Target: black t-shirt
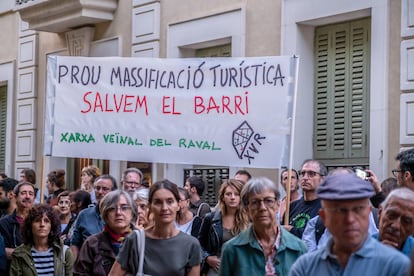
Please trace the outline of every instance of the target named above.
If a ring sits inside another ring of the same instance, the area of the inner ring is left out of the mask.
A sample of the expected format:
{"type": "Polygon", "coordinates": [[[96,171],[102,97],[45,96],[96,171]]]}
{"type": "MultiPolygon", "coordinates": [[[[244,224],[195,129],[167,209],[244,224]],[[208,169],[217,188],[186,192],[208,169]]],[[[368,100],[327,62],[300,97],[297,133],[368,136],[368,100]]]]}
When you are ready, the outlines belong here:
{"type": "Polygon", "coordinates": [[[289,225],[293,226],[290,232],[300,238],[301,238],[308,221],[312,218],[316,216],[321,207],[321,200],[317,199],[310,201],[306,201],[302,198],[296,201],[295,201],[290,204],[289,221],[289,225]]]}

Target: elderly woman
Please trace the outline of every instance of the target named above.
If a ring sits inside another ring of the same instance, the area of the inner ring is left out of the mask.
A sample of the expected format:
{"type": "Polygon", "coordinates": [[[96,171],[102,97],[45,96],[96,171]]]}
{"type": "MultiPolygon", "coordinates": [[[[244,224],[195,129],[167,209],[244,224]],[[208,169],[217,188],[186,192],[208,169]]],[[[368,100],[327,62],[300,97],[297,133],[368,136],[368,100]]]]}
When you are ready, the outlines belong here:
{"type": "Polygon", "coordinates": [[[261,275],[288,275],[290,268],[299,256],[306,252],[306,247],[300,239],[290,233],[278,224],[276,217],[279,207],[279,202],[280,194],[275,184],[270,180],[266,178],[252,178],[243,188],[241,194],[241,200],[247,211],[252,222],[250,226],[236,237],[223,245],[219,275],[227,276],[234,275],[242,276],[261,275]]]}
{"type": "Polygon", "coordinates": [[[74,259],[71,250],[60,241],[60,221],[53,208],[45,204],[41,204],[33,207],[24,221],[22,228],[22,235],[25,243],[16,248],[13,253],[9,275],[13,276],[22,275],[20,276],[55,275],[72,275],[72,270],[74,259]]]}
{"type": "Polygon", "coordinates": [[[137,206],[137,219],[135,225],[136,228],[139,228],[144,229],[149,226],[150,222],[149,221],[148,213],[149,209],[148,197],[149,189],[145,188],[136,191],[133,195],[133,199],[135,202],[137,206]]]}
{"type": "Polygon", "coordinates": [[[73,274],[76,275],[100,275],[104,276],[108,275],[119,249],[121,243],[132,230],[137,216],[137,211],[135,203],[131,198],[127,192],[120,190],[115,190],[107,194],[101,201],[99,206],[102,219],[105,223],[104,230],[87,238],[81,248],[75,264],[73,274]]]}
{"type": "MultiPolygon", "coordinates": [[[[151,275],[185,276],[200,276],[201,251],[199,243],[195,238],[180,231],[175,226],[176,215],[179,209],[178,203],[180,199],[178,191],[177,185],[168,180],[163,180],[154,183],[150,188],[149,197],[150,210],[153,217],[154,224],[145,230],[145,243],[143,269],[143,273],[151,275]]],[[[136,275],[139,270],[138,265],[139,254],[137,243],[137,234],[133,232],[124,241],[114,264],[110,272],[109,276],[122,276],[128,273],[136,275]]]]}

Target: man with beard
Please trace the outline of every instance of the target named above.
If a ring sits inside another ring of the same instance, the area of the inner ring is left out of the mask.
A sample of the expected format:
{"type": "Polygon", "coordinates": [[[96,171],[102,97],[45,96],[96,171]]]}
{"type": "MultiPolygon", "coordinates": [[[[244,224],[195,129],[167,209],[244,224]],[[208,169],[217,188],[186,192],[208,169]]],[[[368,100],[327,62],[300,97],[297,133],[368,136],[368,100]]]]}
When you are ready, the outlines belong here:
{"type": "Polygon", "coordinates": [[[414,247],[414,239],[411,235],[414,231],[414,191],[407,188],[401,188],[391,191],[391,192],[380,206],[378,211],[379,217],[379,233],[372,235],[383,243],[394,247],[410,258],[414,247]]]}
{"type": "Polygon", "coordinates": [[[15,210],[16,206],[16,201],[14,195],[13,190],[18,183],[19,182],[15,179],[10,178],[6,178],[2,180],[0,180],[0,218],[6,215],[10,214],[15,210]]]}
{"type": "Polygon", "coordinates": [[[133,167],[129,168],[128,168],[124,171],[123,171],[121,183],[121,188],[130,194],[131,198],[132,197],[134,193],[140,189],[144,188],[142,185],[142,181],[144,177],[143,173],[138,169],[133,167]]]}
{"type": "Polygon", "coordinates": [[[397,164],[396,169],[392,170],[393,175],[396,177],[398,185],[404,187],[406,187],[412,190],[414,190],[414,148],[404,151],[400,152],[396,157],[397,164]]]}
{"type": "MultiPolygon", "coordinates": [[[[300,238],[302,238],[302,236],[308,221],[317,215],[321,205],[320,199],[317,196],[316,191],[320,184],[324,179],[327,174],[327,168],[323,163],[317,160],[305,160],[299,173],[300,177],[300,181],[303,192],[303,197],[300,199],[295,201],[290,204],[289,219],[289,224],[284,226],[286,230],[300,238]]],[[[284,217],[280,222],[284,223],[284,217]]]]}
{"type": "Polygon", "coordinates": [[[13,192],[15,196],[16,202],[16,208],[11,214],[7,215],[0,219],[0,235],[3,236],[6,249],[6,253],[9,264],[11,260],[12,254],[15,248],[23,243],[21,234],[20,230],[20,226],[23,222],[32,208],[34,203],[35,192],[34,187],[31,183],[27,182],[21,182],[15,186],[13,192]]]}

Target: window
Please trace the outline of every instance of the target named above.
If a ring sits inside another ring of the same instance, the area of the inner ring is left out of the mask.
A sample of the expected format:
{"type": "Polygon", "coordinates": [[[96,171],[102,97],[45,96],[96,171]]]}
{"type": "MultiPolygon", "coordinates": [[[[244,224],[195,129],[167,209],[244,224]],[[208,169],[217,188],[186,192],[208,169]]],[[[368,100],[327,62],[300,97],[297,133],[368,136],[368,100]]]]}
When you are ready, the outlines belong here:
{"type": "Polygon", "coordinates": [[[227,44],[225,45],[217,46],[200,49],[196,50],[195,55],[195,57],[231,57],[231,44],[227,44]]]}
{"type": "Polygon", "coordinates": [[[369,109],[370,49],[370,18],[315,28],[315,98],[314,113],[314,157],[332,165],[367,165],[369,161],[369,109]]]}

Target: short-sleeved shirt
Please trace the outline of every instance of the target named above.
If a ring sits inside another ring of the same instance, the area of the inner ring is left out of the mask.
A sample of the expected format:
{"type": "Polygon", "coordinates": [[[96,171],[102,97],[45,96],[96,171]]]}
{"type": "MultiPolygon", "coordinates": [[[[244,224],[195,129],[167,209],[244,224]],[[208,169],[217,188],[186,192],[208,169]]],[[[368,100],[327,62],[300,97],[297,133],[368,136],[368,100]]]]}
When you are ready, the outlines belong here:
{"type": "Polygon", "coordinates": [[[306,201],[302,198],[298,200],[290,203],[289,221],[289,225],[294,227],[289,231],[296,236],[301,239],[307,223],[311,219],[317,215],[321,207],[321,200],[317,199],[309,201],[306,201]]]}
{"type": "MultiPolygon", "coordinates": [[[[168,239],[154,239],[147,237],[145,239],[144,274],[155,275],[184,276],[195,266],[201,263],[201,249],[197,239],[180,231],[178,235],[168,239]]],[[[133,231],[123,242],[116,260],[120,264],[123,269],[136,276],[138,266],[139,255],[137,247],[137,234],[133,231]]]]}
{"type": "Polygon", "coordinates": [[[299,258],[293,265],[290,272],[289,276],[314,275],[346,276],[357,275],[365,275],[386,276],[393,275],[397,276],[402,275],[407,275],[410,267],[410,259],[392,247],[385,245],[368,236],[362,247],[350,256],[345,269],[343,269],[335,255],[331,251],[334,240],[330,239],[326,247],[304,255],[299,258]]]}

